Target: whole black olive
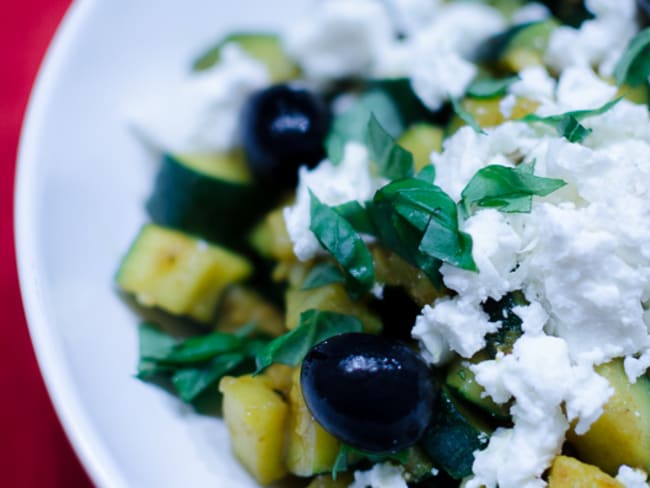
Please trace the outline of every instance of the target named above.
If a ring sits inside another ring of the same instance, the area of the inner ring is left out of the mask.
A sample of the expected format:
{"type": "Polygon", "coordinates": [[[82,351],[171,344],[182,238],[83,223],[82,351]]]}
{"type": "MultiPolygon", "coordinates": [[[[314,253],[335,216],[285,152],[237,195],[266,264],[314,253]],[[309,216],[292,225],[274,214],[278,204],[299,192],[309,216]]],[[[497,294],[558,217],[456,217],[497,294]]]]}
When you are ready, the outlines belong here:
{"type": "Polygon", "coordinates": [[[301,376],[301,385],[305,401],[315,419],[330,433],[352,447],[370,452],[385,453],[400,451],[416,443],[430,422],[437,393],[437,387],[431,372],[423,360],[406,345],[383,337],[359,333],[349,333],[335,336],[314,346],[303,361],[301,376]]]}
{"type": "Polygon", "coordinates": [[[650,0],[637,0],[637,3],[642,23],[645,26],[650,25],[650,0]]]}
{"type": "Polygon", "coordinates": [[[269,87],[252,95],[245,106],[242,118],[243,146],[250,168],[258,178],[284,188],[295,186],[297,179],[297,168],[303,164],[313,168],[325,155],[324,142],[330,123],[330,115],[328,106],[322,98],[306,89],[284,84],[269,87]]]}

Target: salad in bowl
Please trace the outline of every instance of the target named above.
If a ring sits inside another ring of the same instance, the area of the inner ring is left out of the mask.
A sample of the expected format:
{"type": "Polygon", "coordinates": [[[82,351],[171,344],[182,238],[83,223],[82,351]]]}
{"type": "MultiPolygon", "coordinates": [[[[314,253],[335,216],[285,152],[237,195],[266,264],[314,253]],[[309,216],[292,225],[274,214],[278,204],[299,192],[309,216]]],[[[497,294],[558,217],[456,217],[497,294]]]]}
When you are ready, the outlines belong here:
{"type": "Polygon", "coordinates": [[[458,487],[643,487],[650,469],[650,275],[650,86],[649,3],[630,0],[545,1],[324,0],[282,32],[233,32],[195,60],[184,81],[153,106],[145,106],[132,117],[138,134],[162,155],[146,206],[149,218],[126,251],[115,277],[121,292],[141,312],[139,378],[162,386],[201,412],[222,414],[230,434],[233,452],[260,485],[294,481],[308,487],[458,487]]]}

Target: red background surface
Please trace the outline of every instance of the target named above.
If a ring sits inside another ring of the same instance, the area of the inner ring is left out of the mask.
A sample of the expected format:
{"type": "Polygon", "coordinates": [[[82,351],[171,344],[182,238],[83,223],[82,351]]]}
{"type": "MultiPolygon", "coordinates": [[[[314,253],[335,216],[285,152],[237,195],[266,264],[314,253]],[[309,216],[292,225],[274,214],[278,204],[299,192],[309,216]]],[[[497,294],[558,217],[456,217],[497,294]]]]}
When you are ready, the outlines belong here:
{"type": "Polygon", "coordinates": [[[0,281],[0,392],[0,487],[85,488],[92,486],[71,448],[54,412],[37,366],[24,317],[19,293],[13,243],[13,188],[16,152],[22,119],[33,81],[46,48],[71,0],[20,0],[13,2],[4,2],[0,22],[0,281]]]}

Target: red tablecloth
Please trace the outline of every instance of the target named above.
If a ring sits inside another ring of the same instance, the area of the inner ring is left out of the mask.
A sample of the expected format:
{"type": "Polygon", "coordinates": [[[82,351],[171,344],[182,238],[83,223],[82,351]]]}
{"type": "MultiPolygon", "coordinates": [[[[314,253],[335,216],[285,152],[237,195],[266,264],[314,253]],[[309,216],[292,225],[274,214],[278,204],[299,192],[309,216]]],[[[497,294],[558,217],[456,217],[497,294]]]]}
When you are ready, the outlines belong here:
{"type": "Polygon", "coordinates": [[[0,487],[59,488],[84,488],[92,486],[69,445],[49,401],[34,355],[23,313],[18,288],[13,240],[13,186],[17,144],[24,111],[34,78],[46,48],[70,0],[21,0],[13,2],[4,2],[0,20],[0,145],[0,368],[0,390],[2,394],[0,404],[0,487]]]}

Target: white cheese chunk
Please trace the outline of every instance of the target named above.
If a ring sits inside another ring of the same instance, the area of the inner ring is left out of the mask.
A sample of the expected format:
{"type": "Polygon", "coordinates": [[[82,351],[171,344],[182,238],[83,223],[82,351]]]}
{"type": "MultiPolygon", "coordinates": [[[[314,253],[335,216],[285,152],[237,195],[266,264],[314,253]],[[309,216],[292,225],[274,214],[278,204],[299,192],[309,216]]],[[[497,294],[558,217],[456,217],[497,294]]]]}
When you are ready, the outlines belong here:
{"type": "Polygon", "coordinates": [[[616,479],[627,488],[648,488],[649,484],[647,482],[648,475],[642,469],[635,469],[625,465],[621,465],[617,474],[616,479]]]}
{"type": "Polygon", "coordinates": [[[388,463],[377,463],[370,469],[366,471],[354,471],[354,481],[349,488],[407,488],[407,484],[403,476],[404,467],[398,466],[388,463]]]}

